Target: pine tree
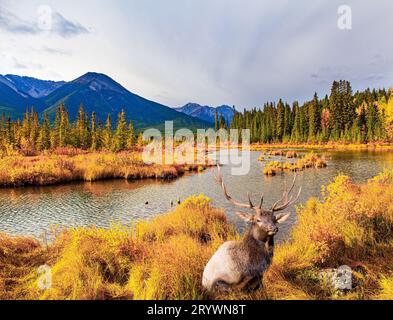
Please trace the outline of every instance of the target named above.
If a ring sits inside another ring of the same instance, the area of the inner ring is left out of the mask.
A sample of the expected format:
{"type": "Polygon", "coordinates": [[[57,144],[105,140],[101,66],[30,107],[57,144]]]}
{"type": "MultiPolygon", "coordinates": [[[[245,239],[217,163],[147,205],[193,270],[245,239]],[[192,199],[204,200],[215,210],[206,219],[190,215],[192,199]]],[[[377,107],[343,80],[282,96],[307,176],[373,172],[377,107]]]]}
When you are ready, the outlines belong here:
{"type": "Polygon", "coordinates": [[[91,144],[90,149],[93,151],[99,150],[100,146],[100,140],[99,133],[99,129],[97,129],[97,125],[96,114],[97,113],[93,112],[91,118],[91,144]]]}
{"type": "Polygon", "coordinates": [[[5,132],[6,125],[5,114],[3,111],[0,120],[0,151],[5,148],[6,130],[5,132]]]}
{"type": "Polygon", "coordinates": [[[286,102],[284,110],[284,133],[283,140],[284,142],[288,142],[290,140],[292,129],[293,124],[292,121],[292,112],[290,106],[286,102]]]}
{"type": "MultiPolygon", "coordinates": [[[[216,111],[215,118],[215,129],[225,128],[238,129],[240,134],[243,129],[250,129],[252,142],[261,142],[266,143],[291,141],[296,143],[307,142],[323,142],[339,140],[360,143],[386,141],[393,141],[393,93],[383,89],[373,90],[367,89],[353,94],[350,83],[342,80],[333,82],[330,95],[320,101],[315,93],[314,98],[301,105],[295,101],[292,108],[280,99],[277,104],[273,102],[266,102],[261,109],[255,108],[238,112],[234,109],[234,116],[230,124],[226,122],[224,117],[216,111]]],[[[38,113],[33,110],[27,110],[23,117],[14,121],[3,112],[0,121],[0,151],[7,152],[11,149],[19,149],[22,154],[28,154],[36,149],[41,151],[53,148],[70,146],[92,151],[101,150],[110,150],[119,151],[143,146],[142,135],[139,133],[137,140],[132,121],[127,125],[124,111],[120,112],[116,130],[112,130],[111,116],[109,114],[104,128],[94,111],[91,116],[91,120],[81,104],[74,123],[70,123],[69,115],[64,105],[60,104],[57,110],[53,124],[51,124],[48,115],[44,114],[42,124],[40,124],[38,113]]]]}
{"type": "Polygon", "coordinates": [[[293,142],[298,143],[302,141],[301,122],[301,113],[300,108],[297,102],[295,102],[293,106],[294,112],[295,114],[294,125],[292,130],[291,139],[293,142]]]}
{"type": "Polygon", "coordinates": [[[30,119],[31,121],[30,115],[28,110],[26,110],[22,123],[22,130],[21,137],[27,141],[30,137],[30,119]]]}
{"type": "Polygon", "coordinates": [[[341,88],[342,94],[341,92],[342,98],[341,100],[342,104],[342,118],[343,126],[344,130],[347,129],[351,128],[353,123],[356,118],[356,110],[355,105],[353,102],[352,89],[350,83],[347,81],[343,81],[341,82],[342,90],[341,88]]]}
{"type": "Polygon", "coordinates": [[[308,141],[312,142],[316,141],[317,136],[320,130],[320,122],[321,122],[319,113],[320,109],[319,104],[319,100],[316,92],[314,95],[313,101],[310,103],[308,111],[309,113],[309,126],[308,141]]]}
{"type": "Polygon", "coordinates": [[[113,143],[113,150],[117,152],[120,151],[124,150],[126,147],[128,135],[127,132],[127,126],[125,118],[125,114],[124,111],[121,111],[118,116],[118,121],[113,143]]]}
{"type": "Polygon", "coordinates": [[[224,117],[222,116],[224,115],[220,115],[219,126],[220,129],[227,129],[227,125],[224,117]]]}
{"type": "Polygon", "coordinates": [[[91,134],[89,124],[89,118],[87,113],[85,113],[83,104],[81,104],[78,112],[76,124],[75,133],[76,143],[78,147],[84,149],[88,149],[91,145],[91,134]]]}
{"type": "Polygon", "coordinates": [[[282,100],[280,99],[277,105],[277,118],[276,127],[277,137],[278,141],[282,141],[282,140],[284,133],[285,120],[284,107],[282,100]]]}
{"type": "Polygon", "coordinates": [[[215,114],[215,130],[218,131],[219,129],[219,124],[218,113],[216,109],[215,114]]]}
{"type": "Polygon", "coordinates": [[[353,102],[352,91],[350,83],[347,81],[340,80],[339,82],[335,81],[333,83],[331,91],[330,101],[329,106],[330,104],[331,115],[333,126],[332,131],[333,137],[336,141],[340,137],[344,136],[345,132],[349,130],[352,126],[354,119],[356,119],[356,110],[355,105],[353,102]]]}
{"type": "MultiPolygon", "coordinates": [[[[17,119],[16,123],[12,124],[11,122],[11,128],[13,140],[12,147],[22,149],[22,142],[24,142],[25,144],[26,140],[22,137],[22,125],[20,119],[17,119]]],[[[27,145],[28,150],[26,151],[29,151],[30,147],[31,146],[27,145]]]]}
{"type": "Polygon", "coordinates": [[[340,108],[341,108],[340,96],[339,87],[339,83],[335,80],[332,85],[330,98],[329,99],[329,105],[331,114],[332,126],[332,137],[334,140],[338,140],[340,133],[341,129],[341,112],[340,108]]]}
{"type": "Polygon", "coordinates": [[[330,114],[330,110],[327,108],[326,108],[322,110],[321,123],[322,137],[323,141],[327,141],[329,139],[330,129],[330,118],[331,118],[330,114]]]}
{"type": "Polygon", "coordinates": [[[60,122],[58,130],[59,134],[59,147],[66,147],[68,144],[70,132],[70,122],[68,113],[65,108],[63,104],[61,104],[60,109],[60,122]]]}
{"type": "Polygon", "coordinates": [[[39,122],[38,113],[33,110],[32,109],[31,115],[30,135],[29,140],[32,147],[34,150],[36,147],[36,145],[40,130],[40,126],[39,122]]]}
{"type": "Polygon", "coordinates": [[[143,147],[143,135],[141,132],[138,136],[136,144],[137,148],[139,149],[143,147]]]}
{"type": "Polygon", "coordinates": [[[50,138],[50,130],[51,130],[50,126],[50,122],[47,114],[45,112],[44,116],[44,120],[42,125],[39,131],[39,134],[37,144],[37,149],[40,150],[40,151],[49,149],[51,145],[50,138]]]}
{"type": "Polygon", "coordinates": [[[103,130],[102,139],[102,147],[106,150],[108,151],[112,149],[112,137],[111,118],[109,113],[108,115],[105,126],[103,130]]]}
{"type": "Polygon", "coordinates": [[[379,121],[378,116],[378,112],[376,106],[372,103],[368,106],[367,123],[367,140],[370,142],[377,140],[377,126],[379,121]]]}
{"type": "Polygon", "coordinates": [[[133,123],[131,119],[129,122],[127,137],[127,141],[126,145],[127,149],[133,149],[135,145],[135,133],[133,123]]]}
{"type": "Polygon", "coordinates": [[[12,124],[11,119],[11,117],[8,117],[6,124],[6,142],[7,146],[13,146],[14,142],[14,137],[12,124]]]}

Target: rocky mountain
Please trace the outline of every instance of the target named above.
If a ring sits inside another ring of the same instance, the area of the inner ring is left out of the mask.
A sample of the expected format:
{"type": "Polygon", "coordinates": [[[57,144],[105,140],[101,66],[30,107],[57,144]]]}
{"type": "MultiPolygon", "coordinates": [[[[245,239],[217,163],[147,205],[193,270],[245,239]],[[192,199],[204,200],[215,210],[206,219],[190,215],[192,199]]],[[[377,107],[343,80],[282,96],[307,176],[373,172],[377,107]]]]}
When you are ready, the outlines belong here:
{"type": "Polygon", "coordinates": [[[61,81],[57,82],[48,80],[42,80],[30,77],[13,75],[9,74],[4,76],[7,80],[11,82],[19,91],[26,94],[31,97],[36,98],[40,98],[44,97],[48,95],[66,83],[67,82],[61,81]]]}
{"type": "Polygon", "coordinates": [[[182,107],[174,109],[183,113],[198,119],[212,123],[216,122],[215,121],[215,117],[216,111],[220,117],[222,115],[227,123],[231,123],[232,119],[234,115],[234,110],[232,107],[225,105],[219,106],[217,107],[203,106],[196,103],[188,103],[182,107]]]}
{"type": "Polygon", "coordinates": [[[79,108],[82,103],[89,114],[94,111],[99,119],[104,122],[108,115],[115,121],[119,112],[124,110],[128,119],[132,119],[136,128],[155,127],[162,127],[165,121],[173,120],[175,128],[183,127],[194,128],[205,128],[210,127],[211,123],[184,114],[166,106],[144,98],[129,91],[110,77],[104,74],[90,72],[70,82],[62,82],[46,81],[27,77],[9,76],[0,76],[0,112],[4,112],[14,118],[21,118],[27,108],[33,107],[42,115],[45,111],[53,120],[58,106],[63,102],[70,115],[71,120],[75,120],[79,108]]]}
{"type": "Polygon", "coordinates": [[[0,113],[4,112],[5,114],[14,117],[12,118],[22,117],[25,110],[29,107],[33,107],[38,110],[43,107],[43,103],[38,99],[32,97],[22,91],[13,83],[4,76],[0,75],[0,113]]]}

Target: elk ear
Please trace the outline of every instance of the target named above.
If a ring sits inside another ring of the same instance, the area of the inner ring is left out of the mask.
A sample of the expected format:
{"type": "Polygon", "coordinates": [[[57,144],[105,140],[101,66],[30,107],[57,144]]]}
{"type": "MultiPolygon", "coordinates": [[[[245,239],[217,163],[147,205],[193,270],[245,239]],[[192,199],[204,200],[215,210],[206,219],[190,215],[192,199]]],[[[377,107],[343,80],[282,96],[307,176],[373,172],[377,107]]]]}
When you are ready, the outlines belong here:
{"type": "Polygon", "coordinates": [[[282,223],[284,222],[290,217],[291,213],[284,213],[277,215],[275,218],[276,222],[278,223],[282,223]]]}
{"type": "Polygon", "coordinates": [[[254,217],[252,215],[241,212],[235,212],[236,215],[243,220],[247,222],[251,222],[252,221],[254,217]]]}

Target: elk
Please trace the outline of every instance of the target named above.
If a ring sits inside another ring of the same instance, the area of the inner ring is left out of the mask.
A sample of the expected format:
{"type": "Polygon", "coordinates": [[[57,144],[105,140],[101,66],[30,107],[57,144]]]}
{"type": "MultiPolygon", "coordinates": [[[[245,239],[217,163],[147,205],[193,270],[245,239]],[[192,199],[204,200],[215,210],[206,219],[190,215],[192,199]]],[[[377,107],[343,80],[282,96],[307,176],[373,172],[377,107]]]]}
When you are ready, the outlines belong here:
{"type": "Polygon", "coordinates": [[[236,212],[236,215],[247,222],[251,222],[251,226],[240,241],[229,241],[222,244],[209,261],[206,266],[203,273],[202,285],[209,292],[222,291],[226,292],[235,290],[250,291],[256,290],[260,287],[264,273],[272,263],[274,246],[274,237],[279,230],[277,224],[285,222],[289,217],[291,213],[287,213],[275,214],[294,204],[298,199],[301,192],[301,187],[296,197],[291,196],[296,180],[296,173],[289,189],[285,188],[284,192],[280,200],[274,203],[272,207],[268,210],[263,209],[264,196],[262,195],[259,206],[254,206],[248,193],[248,203],[244,203],[233,199],[228,193],[222,177],[219,165],[216,180],[221,187],[225,197],[229,201],[234,205],[241,208],[254,210],[254,214],[250,214],[242,212],[236,212]]]}

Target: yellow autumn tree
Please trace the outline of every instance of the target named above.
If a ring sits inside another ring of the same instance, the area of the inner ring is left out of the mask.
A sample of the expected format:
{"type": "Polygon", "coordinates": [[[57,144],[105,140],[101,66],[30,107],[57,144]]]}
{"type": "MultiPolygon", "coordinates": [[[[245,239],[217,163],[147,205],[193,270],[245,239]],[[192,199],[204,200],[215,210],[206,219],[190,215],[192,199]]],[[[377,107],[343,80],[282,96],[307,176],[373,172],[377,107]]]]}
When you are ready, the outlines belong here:
{"type": "Polygon", "coordinates": [[[384,97],[379,102],[379,110],[384,113],[385,127],[386,131],[388,134],[390,141],[393,141],[393,91],[392,93],[391,91],[390,96],[387,101],[384,97]]]}

